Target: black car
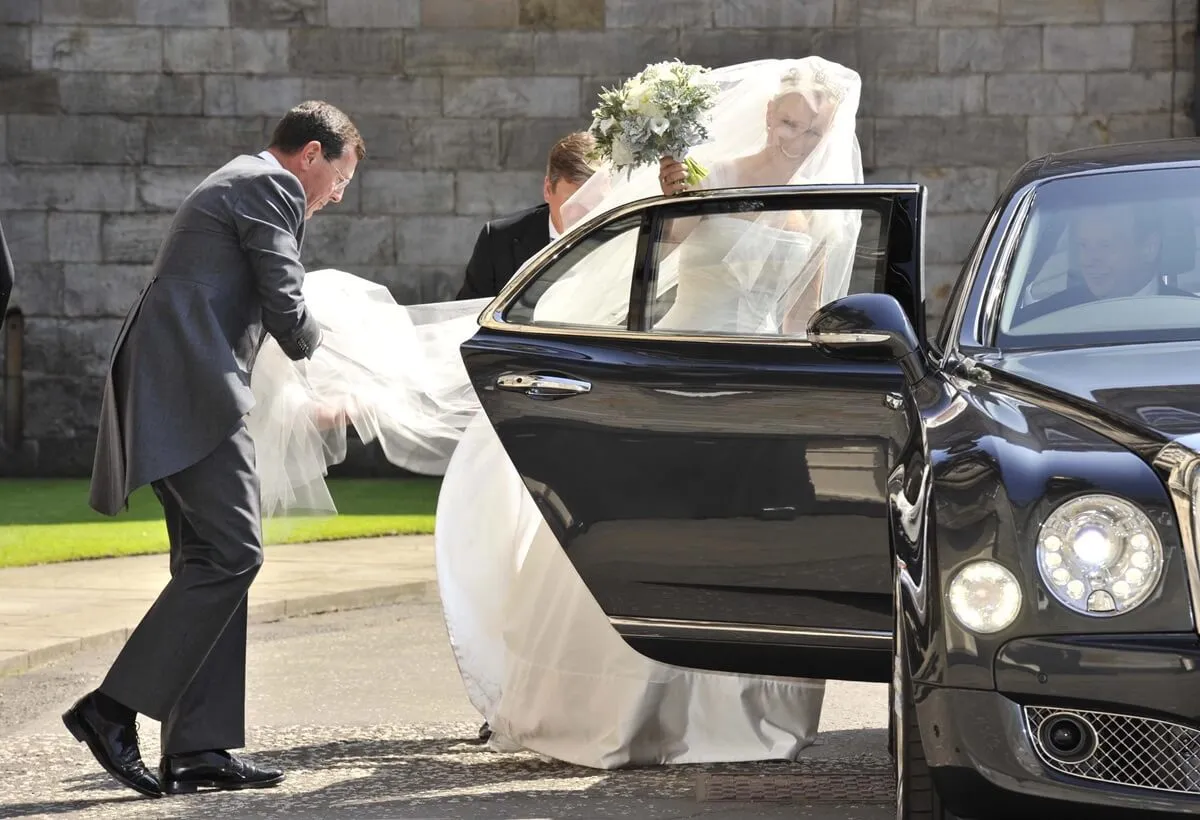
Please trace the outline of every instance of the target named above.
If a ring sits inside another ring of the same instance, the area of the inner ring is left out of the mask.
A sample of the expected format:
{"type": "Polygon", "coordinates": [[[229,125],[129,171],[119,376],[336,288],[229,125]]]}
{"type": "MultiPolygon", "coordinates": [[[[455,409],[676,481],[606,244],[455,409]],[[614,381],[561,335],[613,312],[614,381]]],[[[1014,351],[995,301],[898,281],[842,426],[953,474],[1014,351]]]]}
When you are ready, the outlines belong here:
{"type": "Polygon", "coordinates": [[[485,411],[576,569],[627,643],[651,658],[697,668],[890,683],[898,818],[1102,816],[1167,811],[1200,814],[1200,563],[1197,552],[1200,475],[1200,273],[1196,268],[1200,189],[1200,141],[1165,141],[1084,150],[1031,161],[1006,186],[964,265],[939,330],[927,340],[922,258],[925,190],[917,185],[786,187],[709,191],[637,202],[595,218],[547,248],[498,296],[462,353],[485,411]],[[799,331],[737,334],[720,328],[682,333],[656,328],[675,295],[659,276],[675,220],[784,211],[851,214],[860,222],[847,295],[823,306],[799,331]],[[617,309],[582,324],[539,308],[556,282],[586,276],[610,276],[617,309]]]}

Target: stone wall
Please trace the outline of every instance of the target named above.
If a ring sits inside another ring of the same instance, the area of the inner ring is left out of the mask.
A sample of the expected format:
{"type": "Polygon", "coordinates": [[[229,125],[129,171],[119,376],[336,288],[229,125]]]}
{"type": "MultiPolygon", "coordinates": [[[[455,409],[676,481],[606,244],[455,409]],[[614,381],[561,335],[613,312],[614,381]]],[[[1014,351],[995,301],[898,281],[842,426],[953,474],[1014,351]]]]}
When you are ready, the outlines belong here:
{"type": "Polygon", "coordinates": [[[929,309],[934,315],[999,186],[1030,155],[1098,142],[1194,134],[1190,108],[1196,0],[0,0],[0,212],[20,274],[15,303],[25,314],[23,358],[24,430],[18,453],[0,448],[0,471],[82,475],[89,467],[100,378],[119,321],[144,280],[173,208],[192,185],[235,152],[261,148],[275,117],[302,98],[325,98],[348,110],[364,131],[370,155],[342,204],[315,218],[304,249],[309,266],[338,265],[386,283],[400,301],[431,301],[452,296],[482,219],[538,201],[544,151],[563,132],[586,124],[596,91],[652,61],[672,57],[714,65],[763,58],[818,54],[857,68],[866,83],[859,130],[870,180],[918,180],[931,186],[929,309]]]}

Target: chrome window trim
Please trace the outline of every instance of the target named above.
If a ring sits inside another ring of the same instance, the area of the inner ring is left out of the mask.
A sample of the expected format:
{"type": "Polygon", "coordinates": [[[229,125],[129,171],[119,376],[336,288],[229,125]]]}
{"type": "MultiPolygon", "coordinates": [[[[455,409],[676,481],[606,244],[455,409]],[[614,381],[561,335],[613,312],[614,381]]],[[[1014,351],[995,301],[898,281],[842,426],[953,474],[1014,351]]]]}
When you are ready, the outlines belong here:
{"type": "Polygon", "coordinates": [[[969,277],[970,285],[959,291],[957,305],[948,305],[949,309],[953,312],[946,335],[944,349],[940,351],[941,357],[939,364],[944,366],[953,351],[958,349],[968,304],[971,300],[971,295],[991,243],[991,237],[1000,221],[1005,209],[994,209],[984,226],[978,246],[966,269],[960,272],[959,277],[969,277]]]}
{"type": "Polygon", "coordinates": [[[1009,225],[981,293],[980,306],[974,330],[975,338],[980,346],[990,348],[993,344],[999,318],[1000,301],[1008,284],[1011,263],[1018,243],[1024,232],[1036,195],[1037,185],[1031,185],[1020,195],[1020,199],[1009,225]]]}
{"type": "MultiPolygon", "coordinates": [[[[832,629],[763,624],[738,624],[726,622],[617,616],[610,616],[609,621],[616,630],[650,630],[696,637],[707,632],[711,636],[742,636],[806,638],[823,639],[828,642],[854,642],[860,645],[879,644],[881,649],[891,646],[892,635],[890,631],[832,629]]],[[[642,633],[634,637],[651,637],[642,633]]]]}
{"type": "Polygon", "coordinates": [[[1200,453],[1174,442],[1165,446],[1154,459],[1154,466],[1168,477],[1166,483],[1178,525],[1187,573],[1189,594],[1192,610],[1193,630],[1200,634],[1200,557],[1197,553],[1197,547],[1200,542],[1200,496],[1200,453]]]}
{"type": "MultiPolygon", "coordinates": [[[[546,266],[575,247],[596,229],[636,214],[643,214],[661,206],[699,200],[720,202],[750,199],[786,199],[809,195],[824,196],[883,197],[920,196],[922,186],[914,184],[869,185],[865,184],[836,185],[772,186],[695,191],[673,196],[659,196],[634,201],[597,215],[573,228],[529,259],[520,273],[507,283],[480,316],[478,324],[485,329],[507,333],[518,333],[554,337],[575,337],[711,344],[765,344],[779,346],[809,348],[814,346],[807,338],[745,334],[741,335],[706,333],[686,334],[585,326],[561,326],[507,323],[501,317],[504,310],[510,306],[516,294],[539,275],[546,266]]],[[[924,211],[926,198],[922,198],[921,263],[921,303],[924,304],[924,211]]]]}

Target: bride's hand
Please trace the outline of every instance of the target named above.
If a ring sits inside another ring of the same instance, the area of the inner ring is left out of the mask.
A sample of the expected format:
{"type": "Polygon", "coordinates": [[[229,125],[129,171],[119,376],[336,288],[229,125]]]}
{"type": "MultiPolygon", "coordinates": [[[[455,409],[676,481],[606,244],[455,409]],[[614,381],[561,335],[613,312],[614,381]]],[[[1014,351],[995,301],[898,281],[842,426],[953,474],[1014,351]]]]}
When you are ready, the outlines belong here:
{"type": "Polygon", "coordinates": [[[687,176],[687,171],[683,163],[669,156],[660,157],[660,169],[659,180],[662,193],[668,196],[680,193],[686,190],[685,180],[687,176]]]}

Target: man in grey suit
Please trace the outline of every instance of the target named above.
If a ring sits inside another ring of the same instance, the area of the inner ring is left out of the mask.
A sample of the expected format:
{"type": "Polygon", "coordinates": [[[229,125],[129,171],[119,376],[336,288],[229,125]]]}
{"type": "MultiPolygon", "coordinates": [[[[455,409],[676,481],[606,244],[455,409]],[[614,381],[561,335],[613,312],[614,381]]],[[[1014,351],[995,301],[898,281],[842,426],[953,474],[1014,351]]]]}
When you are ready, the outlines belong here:
{"type": "Polygon", "coordinates": [[[304,303],[300,251],[306,220],[326,204],[339,202],[364,152],[362,137],[346,115],[326,102],[303,102],[279,121],[268,149],[257,155],[241,155],[205,179],[180,206],[157,256],[152,277],[118,333],[103,398],[90,501],[99,513],[117,515],[137,487],[150,484],[161,502],[170,540],[171,580],[130,637],[98,689],[87,694],[62,716],[67,727],[115,779],[147,796],[193,792],[200,788],[238,789],[277,785],[283,772],[257,766],[228,752],[244,745],[247,592],[263,560],[259,490],[254,446],[243,417],[254,404],[249,382],[256,355],[268,332],[293,361],[310,358],[321,342],[321,330],[304,303]],[[157,779],[142,762],[135,725],[138,712],[162,722],[162,755],[157,779]]]}

